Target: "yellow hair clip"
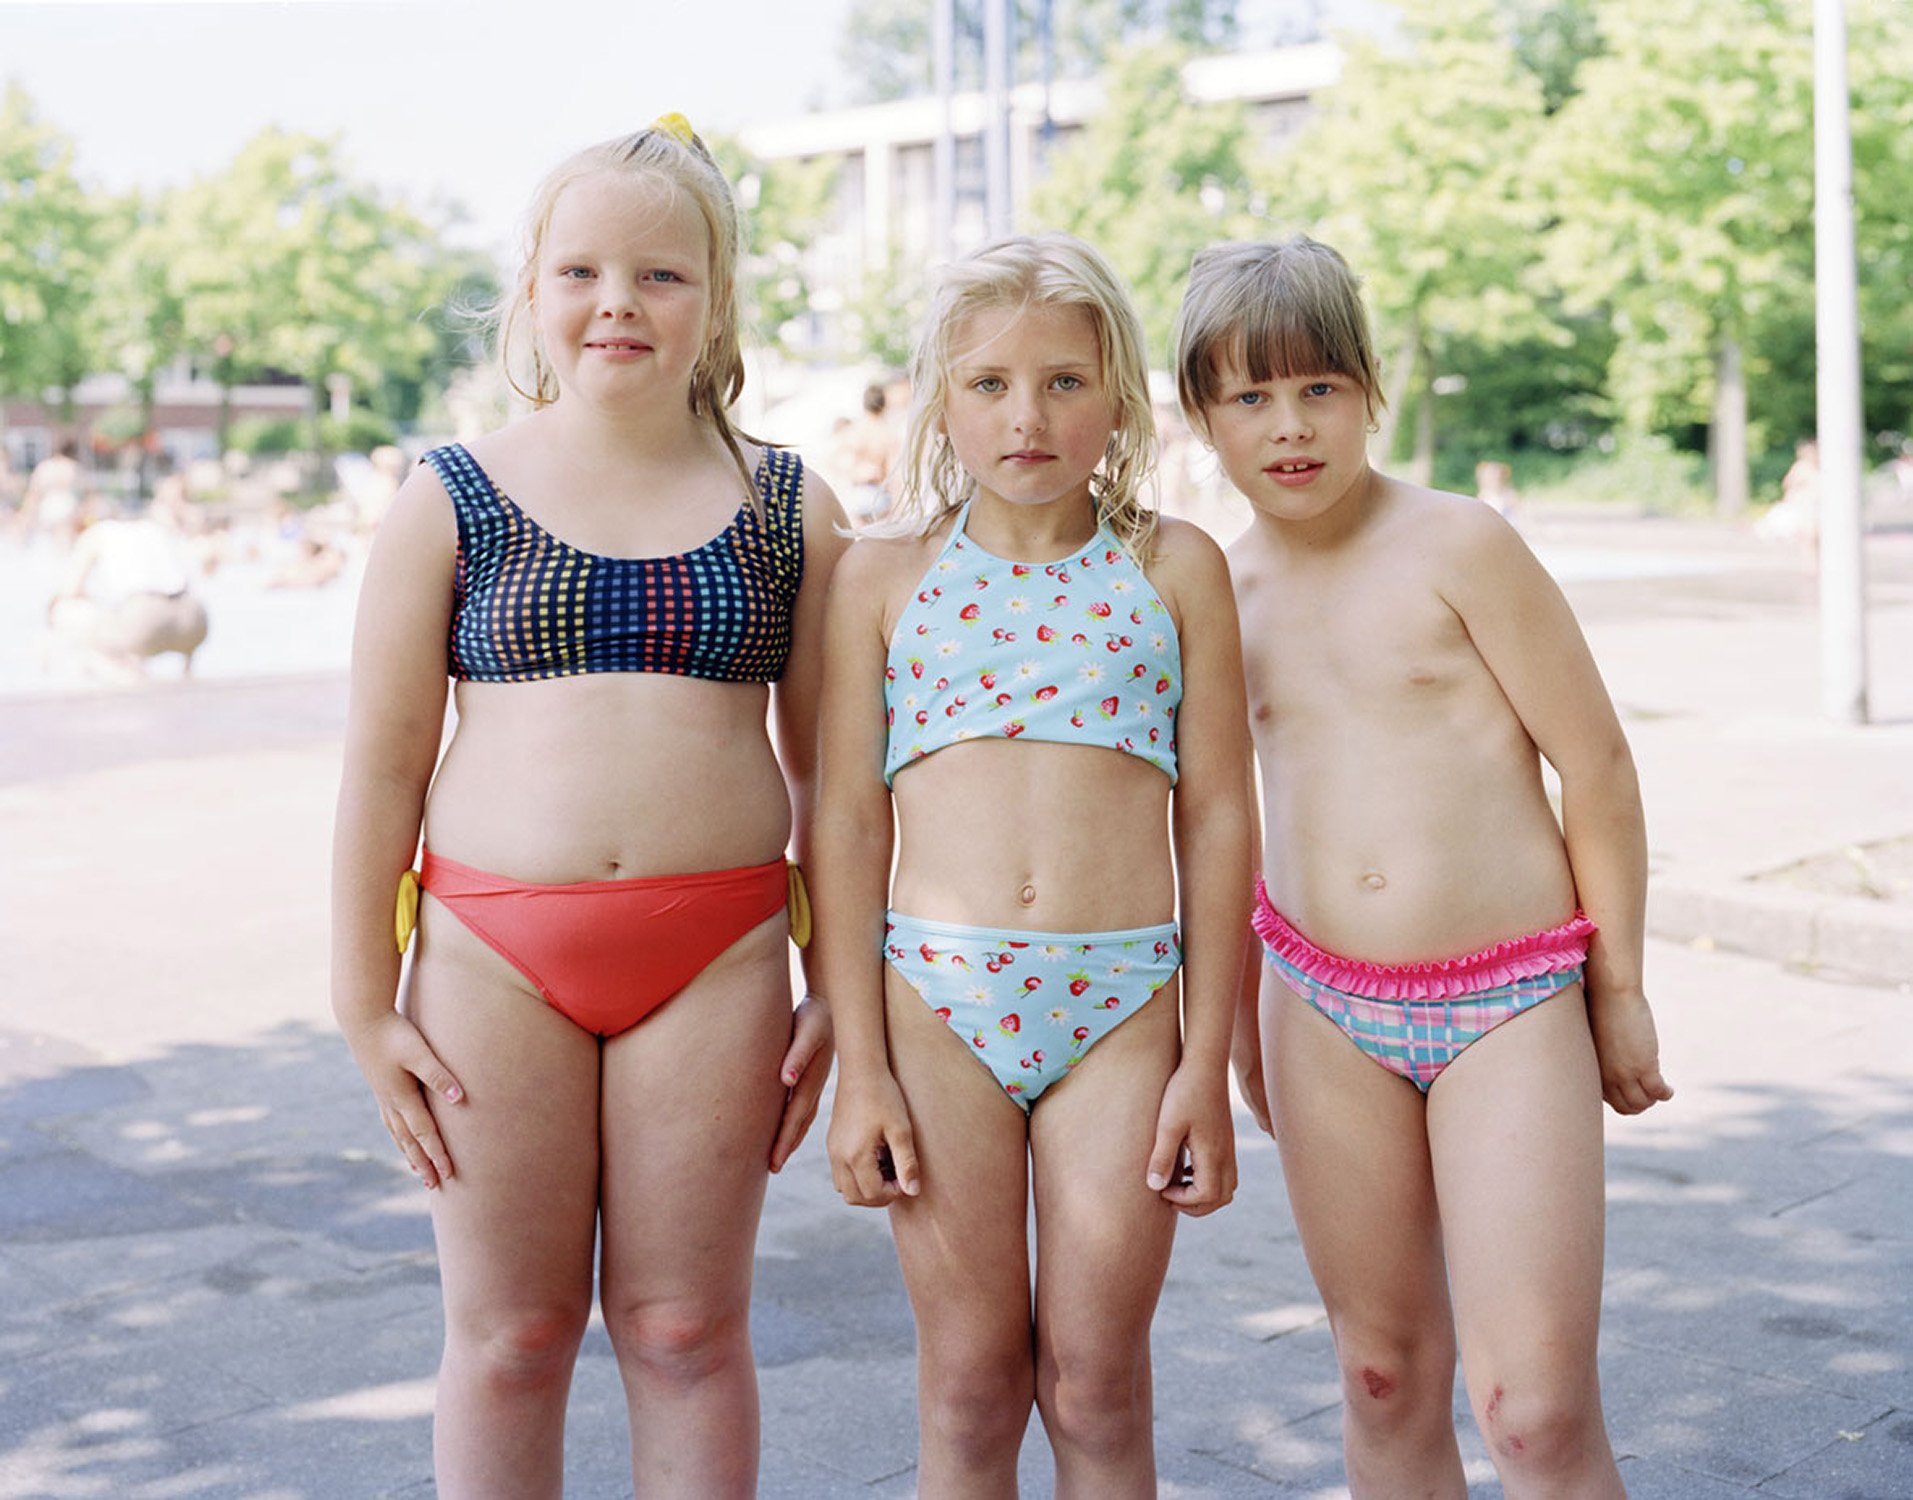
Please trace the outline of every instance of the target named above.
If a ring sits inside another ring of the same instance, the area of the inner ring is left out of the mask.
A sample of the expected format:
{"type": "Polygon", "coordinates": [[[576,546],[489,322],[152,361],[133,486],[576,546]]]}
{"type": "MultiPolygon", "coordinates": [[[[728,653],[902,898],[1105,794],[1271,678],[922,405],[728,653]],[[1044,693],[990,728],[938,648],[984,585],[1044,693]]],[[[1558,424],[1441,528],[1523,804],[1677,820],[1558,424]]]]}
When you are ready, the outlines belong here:
{"type": "Polygon", "coordinates": [[[694,133],[692,125],[682,113],[668,112],[659,116],[652,124],[650,128],[668,133],[688,148],[694,144],[694,133]]]}

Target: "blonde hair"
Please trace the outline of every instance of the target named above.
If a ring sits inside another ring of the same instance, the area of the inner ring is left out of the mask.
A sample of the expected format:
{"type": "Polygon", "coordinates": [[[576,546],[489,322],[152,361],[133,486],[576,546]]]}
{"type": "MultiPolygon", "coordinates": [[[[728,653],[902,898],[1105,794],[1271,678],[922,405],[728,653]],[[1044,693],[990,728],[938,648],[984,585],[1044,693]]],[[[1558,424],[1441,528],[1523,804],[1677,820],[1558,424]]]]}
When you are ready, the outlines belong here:
{"type": "Polygon", "coordinates": [[[558,380],[540,344],[531,311],[537,268],[557,201],[566,188],[587,177],[607,173],[647,177],[688,198],[704,220],[709,242],[709,307],[706,345],[693,368],[689,391],[689,412],[712,425],[737,462],[749,489],[756,490],[739,441],[756,441],[733,426],[728,412],[745,385],[737,288],[740,235],[739,218],[730,185],[705,144],[677,117],[667,116],[634,134],[605,141],[574,154],[551,171],[536,190],[525,218],[520,266],[513,286],[495,313],[499,357],[510,388],[538,409],[557,401],[560,391],[558,380]],[[514,342],[520,324],[530,325],[529,348],[521,354],[514,342]]]}
{"type": "Polygon", "coordinates": [[[1222,374],[1229,365],[1243,371],[1253,383],[1321,374],[1341,374],[1361,385],[1371,422],[1384,402],[1359,280],[1338,251],[1299,233],[1286,241],[1225,243],[1202,250],[1194,259],[1175,329],[1177,393],[1184,414],[1198,431],[1206,431],[1206,410],[1222,397],[1222,374]]]}
{"type": "Polygon", "coordinates": [[[1145,557],[1157,525],[1157,513],[1142,493],[1155,468],[1156,439],[1142,329],[1137,314],[1115,275],[1094,248],[1067,234],[1010,237],[987,245],[942,269],[910,368],[913,398],[899,464],[900,492],[891,519],[865,530],[880,535],[923,535],[972,497],[976,481],[961,469],[943,426],[957,328],[966,318],[986,310],[1077,307],[1088,313],[1098,339],[1100,380],[1114,407],[1115,429],[1090,484],[1096,516],[1134,556],[1145,557]]]}

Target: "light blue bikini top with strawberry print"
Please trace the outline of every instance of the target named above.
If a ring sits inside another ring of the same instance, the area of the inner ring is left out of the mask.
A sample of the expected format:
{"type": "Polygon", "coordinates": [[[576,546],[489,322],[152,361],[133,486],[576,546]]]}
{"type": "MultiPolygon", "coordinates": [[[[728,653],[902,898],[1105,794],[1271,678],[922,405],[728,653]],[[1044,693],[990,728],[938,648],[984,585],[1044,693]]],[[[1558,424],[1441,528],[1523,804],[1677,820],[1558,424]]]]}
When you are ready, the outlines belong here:
{"type": "Polygon", "coordinates": [[[1179,641],[1171,615],[1135,560],[1103,525],[1085,548],[1053,563],[1023,563],[997,557],[967,537],[968,505],[958,515],[948,540],[904,610],[889,645],[885,689],[888,728],[885,779],[888,784],[903,765],[953,744],[981,738],[1013,738],[1111,748],[1139,757],[1176,780],[1175,723],[1182,687],[1179,641]]]}

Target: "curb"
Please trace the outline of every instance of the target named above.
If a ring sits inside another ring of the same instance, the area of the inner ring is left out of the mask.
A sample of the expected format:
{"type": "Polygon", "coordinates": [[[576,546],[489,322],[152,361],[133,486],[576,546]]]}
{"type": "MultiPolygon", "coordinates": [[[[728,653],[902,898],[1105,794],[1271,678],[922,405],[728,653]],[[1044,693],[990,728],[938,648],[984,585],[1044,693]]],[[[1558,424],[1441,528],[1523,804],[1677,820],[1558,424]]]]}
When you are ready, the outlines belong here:
{"type": "Polygon", "coordinates": [[[1665,940],[1710,946],[1798,968],[1833,971],[1859,980],[1913,992],[1913,907],[1783,888],[1764,887],[1744,879],[1654,880],[1650,884],[1647,914],[1648,934],[1665,940]]]}

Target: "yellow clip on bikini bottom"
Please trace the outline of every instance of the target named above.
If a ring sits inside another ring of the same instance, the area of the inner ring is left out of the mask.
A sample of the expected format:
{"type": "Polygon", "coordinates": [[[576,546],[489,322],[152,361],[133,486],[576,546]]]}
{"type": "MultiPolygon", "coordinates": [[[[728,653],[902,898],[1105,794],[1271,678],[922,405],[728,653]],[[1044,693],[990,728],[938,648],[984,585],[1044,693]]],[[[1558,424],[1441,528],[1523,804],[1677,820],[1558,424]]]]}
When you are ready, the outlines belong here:
{"type": "Polygon", "coordinates": [[[398,952],[402,955],[406,952],[416,927],[420,897],[418,879],[415,871],[408,869],[401,875],[397,890],[395,920],[395,934],[398,952]]]}

